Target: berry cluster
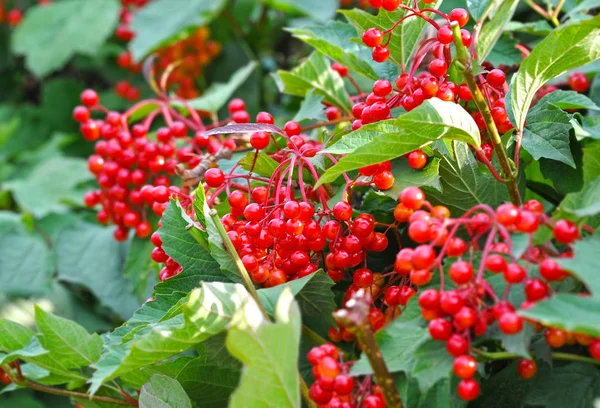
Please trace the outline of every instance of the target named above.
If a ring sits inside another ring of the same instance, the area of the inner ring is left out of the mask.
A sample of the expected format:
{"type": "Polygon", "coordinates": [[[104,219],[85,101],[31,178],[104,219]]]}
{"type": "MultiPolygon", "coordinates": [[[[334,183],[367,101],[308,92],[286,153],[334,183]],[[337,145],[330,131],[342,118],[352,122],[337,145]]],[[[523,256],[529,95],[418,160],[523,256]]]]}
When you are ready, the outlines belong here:
{"type": "MultiPolygon", "coordinates": [[[[198,97],[200,93],[196,85],[195,78],[201,77],[203,68],[211,62],[220,52],[220,47],[217,42],[208,40],[211,31],[206,27],[200,27],[195,31],[181,40],[157,50],[153,74],[162,79],[160,85],[163,91],[174,90],[177,95],[186,99],[191,99],[198,97]]],[[[115,36],[121,41],[128,43],[135,37],[135,33],[130,26],[135,12],[148,4],[152,0],[121,0],[122,6],[120,16],[120,23],[115,32],[115,36]]],[[[141,92],[127,80],[120,80],[114,88],[117,95],[132,102],[138,101],[141,92]]],[[[131,54],[128,50],[124,50],[117,56],[117,63],[121,68],[134,74],[138,74],[141,70],[141,63],[134,62],[131,54]]]]}
{"type": "Polygon", "coordinates": [[[309,397],[323,408],[354,408],[358,406],[365,408],[385,408],[385,403],[380,389],[377,385],[373,384],[370,375],[362,383],[356,384],[355,379],[348,375],[351,364],[342,361],[337,348],[330,344],[325,344],[311,349],[307,356],[309,362],[313,368],[312,372],[315,379],[309,390],[309,397]]]}

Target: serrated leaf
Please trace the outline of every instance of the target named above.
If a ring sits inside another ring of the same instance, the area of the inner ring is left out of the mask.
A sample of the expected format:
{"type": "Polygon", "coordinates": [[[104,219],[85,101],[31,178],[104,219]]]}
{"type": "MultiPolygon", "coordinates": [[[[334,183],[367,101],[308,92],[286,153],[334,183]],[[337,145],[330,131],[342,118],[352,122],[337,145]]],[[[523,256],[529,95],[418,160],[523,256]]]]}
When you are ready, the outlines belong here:
{"type": "Polygon", "coordinates": [[[525,403],[530,406],[542,406],[546,408],[562,408],[566,407],[575,408],[589,408],[600,394],[600,374],[594,366],[584,363],[576,362],[566,365],[552,368],[551,370],[547,369],[536,376],[535,381],[531,390],[524,399],[525,403]]]}
{"type": "Polygon", "coordinates": [[[138,306],[138,301],[134,295],[132,284],[121,273],[123,267],[125,255],[125,246],[114,240],[112,229],[86,223],[80,223],[72,227],[65,229],[59,236],[55,244],[56,260],[59,279],[85,286],[97,297],[103,305],[111,309],[123,319],[129,318],[138,306]]]}
{"type": "Polygon", "coordinates": [[[547,103],[543,105],[539,104],[534,107],[527,115],[527,123],[523,133],[522,141],[522,145],[525,150],[530,153],[535,160],[542,158],[552,159],[566,164],[574,168],[575,163],[571,153],[569,141],[571,125],[568,114],[556,106],[547,103]]]}
{"type": "MultiPolygon", "coordinates": [[[[226,104],[233,94],[250,76],[255,71],[257,64],[254,60],[250,62],[233,73],[227,83],[213,83],[203,92],[202,96],[188,101],[188,103],[193,109],[211,112],[218,112],[226,104]]],[[[175,102],[176,106],[183,106],[175,102]]]]}
{"type": "Polygon", "coordinates": [[[321,53],[329,57],[345,66],[351,70],[371,79],[375,80],[384,77],[392,81],[398,74],[398,68],[390,62],[386,62],[382,64],[373,61],[371,54],[373,50],[363,45],[350,40],[357,37],[357,33],[355,29],[348,24],[337,21],[331,21],[325,26],[314,26],[302,28],[293,28],[288,30],[292,35],[300,40],[305,42],[321,53]]]}
{"type": "Polygon", "coordinates": [[[396,158],[441,139],[460,140],[468,143],[476,147],[480,146],[480,134],[472,117],[459,105],[452,102],[444,102],[437,98],[432,98],[413,110],[393,120],[387,120],[364,126],[358,130],[347,135],[338,142],[325,150],[325,152],[347,155],[322,175],[317,185],[330,182],[334,180],[343,173],[358,168],[396,158]]]}
{"type": "Polygon", "coordinates": [[[306,95],[300,106],[300,108],[296,114],[293,119],[294,121],[301,122],[308,119],[319,120],[326,120],[325,111],[325,107],[322,103],[324,97],[315,93],[314,90],[311,89],[306,95]]]}
{"type": "MultiPolygon", "coordinates": [[[[390,51],[390,60],[407,69],[411,57],[416,51],[418,42],[426,27],[427,24],[424,19],[412,17],[406,20],[395,29],[388,47],[390,51]]],[[[371,14],[366,11],[356,8],[352,10],[344,10],[340,11],[356,28],[361,37],[363,32],[372,27],[376,27],[382,31],[386,31],[407,14],[406,10],[399,8],[395,11],[389,12],[381,8],[376,16],[371,14]]],[[[437,9],[442,2],[438,0],[430,4],[425,4],[420,0],[417,5],[419,9],[428,8],[437,9]]],[[[403,3],[412,6],[413,4],[412,0],[404,0],[403,3]]]]}
{"type": "Polygon", "coordinates": [[[76,54],[95,55],[113,31],[119,17],[119,6],[115,0],[67,0],[46,5],[38,5],[28,10],[23,21],[16,29],[12,37],[12,50],[16,53],[25,55],[27,68],[37,76],[42,77],[60,68],[72,57],[76,54]]]}
{"type": "Polygon", "coordinates": [[[440,159],[436,157],[430,159],[425,167],[417,170],[413,169],[408,165],[408,161],[400,159],[393,162],[392,169],[392,173],[394,176],[394,184],[390,189],[383,191],[384,194],[396,200],[401,192],[407,187],[412,186],[425,186],[433,188],[437,190],[441,190],[440,177],[439,173],[440,167],[440,159]]]}
{"type": "Polygon", "coordinates": [[[557,90],[546,95],[536,104],[542,107],[545,103],[549,103],[558,107],[564,110],[571,109],[583,109],[600,110],[600,107],[595,104],[592,100],[585,95],[574,91],[557,90]]]}
{"type": "Polygon", "coordinates": [[[62,157],[53,157],[39,164],[26,178],[14,180],[5,184],[6,189],[10,189],[20,207],[38,217],[42,217],[53,212],[65,212],[68,208],[64,202],[81,202],[85,190],[76,188],[79,184],[93,179],[93,175],[88,172],[86,161],[78,158],[62,157]]]}
{"type": "Polygon", "coordinates": [[[265,177],[271,177],[274,173],[280,163],[275,160],[268,155],[264,153],[260,152],[250,151],[239,161],[239,165],[246,171],[252,171],[252,172],[265,177]],[[256,160],[254,159],[256,154],[256,160]]]}
{"type": "Polygon", "coordinates": [[[530,308],[519,311],[520,315],[527,317],[550,327],[557,327],[572,332],[586,334],[595,337],[600,336],[600,326],[598,323],[600,320],[600,299],[596,298],[584,297],[572,294],[560,293],[552,297],[536,303],[530,308]]]}
{"type": "Polygon", "coordinates": [[[505,0],[498,3],[501,4],[500,5],[489,22],[484,24],[478,39],[476,48],[478,61],[483,62],[493,49],[502,34],[507,23],[510,22],[519,3],[519,0],[505,0]]]}
{"type": "Polygon", "coordinates": [[[95,362],[99,359],[102,349],[102,341],[97,334],[90,335],[83,327],[72,321],[56,316],[44,311],[38,307],[35,308],[36,325],[39,333],[38,338],[42,347],[47,350],[56,359],[60,361],[64,365],[68,367],[82,367],[87,366],[95,362]]]}
{"type": "Polygon", "coordinates": [[[291,281],[286,285],[279,285],[271,288],[259,289],[258,293],[266,309],[270,313],[275,313],[276,303],[285,289],[289,287],[296,300],[301,311],[304,324],[310,328],[323,336],[327,336],[329,327],[335,324],[333,320],[332,314],[336,307],[332,290],[331,290],[335,283],[321,270],[310,275],[291,281]]]}
{"type": "Polygon", "coordinates": [[[441,192],[431,189],[427,191],[428,198],[437,204],[442,204],[448,207],[454,217],[462,214],[474,206],[480,204],[487,204],[495,207],[501,203],[511,201],[507,190],[504,185],[496,181],[491,174],[481,171],[478,162],[466,144],[461,142],[454,142],[454,158],[443,156],[440,161],[440,174],[441,192]]]}
{"type": "Polygon", "coordinates": [[[277,73],[280,91],[287,94],[303,97],[312,89],[315,93],[324,97],[324,100],[349,113],[351,108],[350,98],[345,89],[343,79],[332,69],[328,60],[321,54],[317,52],[313,52],[304,62],[294,69],[290,71],[279,70],[277,73]]]}
{"type": "Polygon", "coordinates": [[[164,375],[156,374],[142,387],[139,398],[139,404],[140,408],[191,408],[192,404],[184,389],[178,381],[164,375]]]}
{"type": "Polygon", "coordinates": [[[128,342],[121,344],[115,344],[105,350],[99,362],[93,366],[96,370],[91,380],[91,392],[94,393],[104,383],[119,376],[133,371],[173,356],[190,348],[206,339],[223,331],[235,312],[247,300],[247,293],[242,285],[216,282],[212,283],[202,282],[201,287],[192,291],[188,299],[181,307],[181,313],[168,319],[145,326],[141,326],[128,342]]]}
{"type": "Polygon", "coordinates": [[[301,404],[297,365],[299,351],[301,320],[299,310],[290,289],[285,289],[278,300],[275,313],[276,319],[274,323],[266,321],[254,301],[249,298],[245,305],[237,313],[234,322],[227,335],[226,345],[231,354],[245,364],[239,388],[232,394],[229,407],[234,408],[281,407],[300,408],[301,404]]]}
{"type": "Polygon", "coordinates": [[[574,257],[571,259],[565,258],[557,259],[563,268],[573,274],[585,284],[595,296],[600,296],[600,274],[597,273],[600,269],[600,257],[597,256],[598,248],[600,248],[600,236],[593,235],[572,244],[574,257]]]}
{"type": "Polygon", "coordinates": [[[206,1],[202,0],[156,0],[140,9],[135,15],[130,28],[137,34],[129,45],[134,60],[138,61],[152,51],[177,39],[181,33],[210,23],[221,11],[226,4],[225,0],[206,1]]]}
{"type": "Polygon", "coordinates": [[[528,57],[524,60],[516,74],[512,77],[510,93],[510,104],[515,120],[515,125],[518,130],[523,128],[526,116],[536,92],[548,81],[560,75],[569,70],[588,63],[600,58],[600,16],[577,24],[571,25],[552,32],[534,48],[528,57]]]}

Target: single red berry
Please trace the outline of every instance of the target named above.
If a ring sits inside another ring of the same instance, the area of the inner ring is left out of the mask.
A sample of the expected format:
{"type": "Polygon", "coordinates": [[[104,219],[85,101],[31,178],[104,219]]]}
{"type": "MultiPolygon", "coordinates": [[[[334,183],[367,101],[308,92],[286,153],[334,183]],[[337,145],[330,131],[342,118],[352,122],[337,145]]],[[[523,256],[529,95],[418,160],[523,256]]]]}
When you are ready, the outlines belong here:
{"type": "Polygon", "coordinates": [[[437,37],[441,44],[448,44],[452,43],[454,39],[452,31],[450,27],[450,26],[445,25],[447,26],[443,26],[438,30],[437,37]]]}
{"type": "Polygon", "coordinates": [[[470,401],[475,399],[479,396],[480,392],[480,386],[478,382],[474,379],[470,378],[471,379],[464,379],[460,381],[457,388],[457,392],[460,398],[466,401],[470,401]]]}
{"type": "Polygon", "coordinates": [[[458,96],[461,100],[466,101],[471,101],[472,99],[473,98],[469,88],[466,84],[461,84],[458,89],[458,96]]]}
{"type": "Polygon", "coordinates": [[[340,221],[349,221],[352,216],[352,208],[350,204],[344,201],[343,201],[336,203],[333,208],[333,214],[336,219],[340,221]]]}
{"type": "Polygon", "coordinates": [[[401,193],[399,197],[400,202],[407,208],[411,209],[416,210],[421,208],[425,200],[425,195],[421,189],[417,187],[406,187],[401,193]]]}
{"type": "Polygon", "coordinates": [[[501,224],[505,226],[509,226],[513,224],[518,221],[519,215],[519,210],[514,204],[506,203],[499,206],[496,211],[496,220],[501,224]]]}
{"type": "Polygon", "coordinates": [[[381,31],[374,27],[367,30],[363,33],[362,40],[364,44],[368,47],[372,48],[380,45],[383,39],[383,35],[381,31]]]}
{"type": "Polygon", "coordinates": [[[540,275],[545,279],[549,281],[558,281],[563,279],[566,275],[565,271],[561,267],[559,263],[552,259],[548,258],[540,262],[539,269],[540,275]]]}
{"type": "Polygon", "coordinates": [[[596,339],[588,346],[588,351],[591,357],[598,361],[600,361],[600,339],[596,339]]]}
{"type": "Polygon", "coordinates": [[[518,364],[517,368],[518,370],[518,374],[524,379],[529,379],[533,377],[537,372],[537,366],[534,360],[525,359],[521,359],[518,364]]]}
{"type": "Polygon", "coordinates": [[[468,341],[462,336],[458,334],[452,334],[446,342],[446,348],[448,352],[451,356],[456,357],[463,355],[468,352],[468,341]]]}
{"type": "Polygon", "coordinates": [[[564,330],[557,328],[548,328],[545,333],[545,337],[546,341],[551,347],[555,348],[559,348],[565,345],[567,340],[567,334],[564,330]]]}
{"type": "Polygon", "coordinates": [[[435,310],[439,308],[440,304],[440,293],[435,289],[427,289],[420,293],[418,300],[419,305],[424,309],[435,310]]]}
{"type": "Polygon", "coordinates": [[[218,187],[222,186],[225,180],[225,178],[224,174],[220,169],[216,168],[211,168],[205,172],[205,181],[209,187],[217,188],[218,187]]]}
{"type": "Polygon", "coordinates": [[[468,355],[462,355],[455,358],[453,364],[453,370],[456,376],[462,379],[466,379],[471,378],[475,375],[477,369],[477,365],[475,360],[472,356],[468,355]]]}
{"type": "Polygon", "coordinates": [[[334,388],[335,393],[339,395],[349,395],[353,392],[355,384],[354,380],[352,377],[342,374],[335,377],[334,388]]]}
{"type": "Polygon", "coordinates": [[[428,245],[421,245],[416,247],[412,253],[411,260],[412,265],[416,269],[430,269],[434,265],[436,257],[435,251],[428,245]]]}
{"type": "Polygon", "coordinates": [[[373,49],[372,56],[373,60],[380,63],[385,62],[389,57],[390,52],[388,48],[387,47],[378,45],[373,49]]]}
{"type": "Polygon", "coordinates": [[[504,278],[508,283],[513,284],[517,284],[522,282],[526,279],[527,275],[527,271],[520,265],[516,263],[509,264],[504,272],[504,278]]]}
{"type": "Polygon", "coordinates": [[[251,135],[250,139],[250,143],[252,147],[258,150],[260,150],[264,149],[269,145],[270,141],[270,135],[266,132],[256,132],[251,135]]]}
{"type": "Polygon", "coordinates": [[[232,114],[237,111],[245,111],[246,107],[246,106],[245,102],[241,99],[239,98],[235,98],[230,101],[228,105],[228,109],[231,114],[232,114]]]}
{"type": "Polygon", "coordinates": [[[545,298],[548,296],[548,288],[546,284],[542,280],[538,279],[530,279],[525,282],[524,287],[525,294],[528,301],[532,302],[536,302],[545,298]]]}
{"type": "Polygon", "coordinates": [[[445,75],[448,69],[448,66],[444,59],[441,59],[437,58],[439,59],[434,59],[429,65],[428,69],[431,74],[437,77],[440,77],[445,75]]]}
{"type": "Polygon", "coordinates": [[[508,266],[506,259],[502,256],[498,254],[491,254],[486,258],[485,265],[487,269],[491,272],[496,273],[501,273],[505,272],[508,266]]]}
{"type": "Polygon", "coordinates": [[[568,77],[568,81],[569,85],[574,91],[583,93],[587,91],[589,87],[589,81],[587,77],[584,73],[580,72],[574,72],[568,77]]]}
{"type": "Polygon", "coordinates": [[[390,189],[393,185],[395,181],[393,174],[389,171],[383,170],[374,175],[373,180],[374,185],[380,190],[386,190],[390,189]]]}
{"type": "Polygon", "coordinates": [[[392,91],[392,87],[391,82],[385,79],[378,79],[373,85],[372,90],[375,95],[383,97],[388,96],[392,91]]]}
{"type": "Polygon", "coordinates": [[[325,114],[328,120],[331,121],[337,120],[341,118],[341,113],[340,109],[334,106],[331,106],[326,109],[325,114]]]}
{"type": "Polygon", "coordinates": [[[461,8],[457,8],[455,9],[454,9],[450,12],[449,17],[450,21],[456,21],[458,22],[460,27],[464,26],[468,23],[469,19],[469,15],[467,11],[465,9],[461,8]]]}
{"type": "Polygon", "coordinates": [[[408,162],[409,166],[413,169],[422,169],[427,164],[427,160],[428,156],[421,150],[415,150],[408,155],[408,162]]]}
{"type": "Polygon", "coordinates": [[[499,327],[502,332],[506,334],[513,335],[518,333],[522,330],[523,326],[523,322],[520,316],[513,312],[507,312],[501,315],[498,324],[499,322],[499,327]]]}
{"type": "Polygon", "coordinates": [[[95,106],[99,103],[99,99],[98,95],[95,90],[89,89],[87,89],[82,92],[80,97],[82,104],[89,108],[95,106]]]}
{"type": "Polygon", "coordinates": [[[471,281],[474,277],[474,273],[473,268],[471,264],[465,261],[458,261],[450,266],[449,271],[449,275],[452,280],[458,285],[465,284],[471,281]]]}
{"type": "Polygon", "coordinates": [[[568,220],[563,219],[557,221],[554,226],[553,231],[554,238],[558,241],[564,244],[569,244],[579,238],[579,231],[576,224],[568,220]]]}
{"type": "Polygon", "coordinates": [[[345,77],[348,75],[349,71],[350,70],[346,67],[342,65],[337,62],[333,62],[332,67],[332,69],[338,73],[341,77],[345,77]]]}
{"type": "Polygon", "coordinates": [[[492,69],[486,76],[486,80],[489,85],[495,88],[502,88],[506,81],[506,76],[504,72],[502,70],[498,69],[492,69]]]}
{"type": "Polygon", "coordinates": [[[448,339],[452,333],[452,328],[450,323],[446,320],[442,318],[437,318],[429,322],[428,327],[429,332],[431,336],[434,340],[443,341],[448,340],[448,339]]]}

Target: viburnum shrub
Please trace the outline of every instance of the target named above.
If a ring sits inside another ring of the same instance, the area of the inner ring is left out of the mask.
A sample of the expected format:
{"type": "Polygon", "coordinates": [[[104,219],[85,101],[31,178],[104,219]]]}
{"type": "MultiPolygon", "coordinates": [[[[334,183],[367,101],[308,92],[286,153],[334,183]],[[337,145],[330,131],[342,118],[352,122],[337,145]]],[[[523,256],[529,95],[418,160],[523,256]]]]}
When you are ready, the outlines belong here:
{"type": "MultiPolygon", "coordinates": [[[[150,60],[143,71],[158,94],[121,112],[106,108],[96,89],[85,89],[72,113],[83,138],[95,144],[87,164],[99,187],[84,195],[85,206],[95,209],[98,223],[113,224],[115,240],[140,245],[147,243],[158,281],[151,298],[123,325],[100,339],[73,323],[36,308],[37,334],[13,322],[1,321],[17,340],[1,340],[0,381],[72,397],[74,403],[152,406],[152,400],[178,406],[378,408],[390,407],[527,406],[589,406],[600,393],[600,278],[597,261],[600,187],[596,112],[590,64],[600,58],[600,18],[584,14],[561,26],[581,5],[562,15],[563,1],[547,10],[532,4],[556,29],[518,22],[514,32],[508,28],[519,1],[477,2],[480,7],[439,11],[440,1],[371,0],[358,3],[364,9],[343,11],[351,25],[336,21],[325,26],[289,29],[294,36],[316,48],[297,68],[275,73],[281,92],[305,98],[288,114],[275,107],[261,111],[220,84],[221,98],[201,99],[171,67],[181,60],[186,73],[195,77],[217,52],[195,56],[207,42],[208,32],[201,27],[178,45],[158,50],[158,66],[150,60]],[[532,48],[514,33],[538,34],[537,30],[545,32],[532,48]],[[67,361],[57,369],[49,360],[67,361]],[[62,384],[76,392],[51,387],[62,384]]],[[[125,12],[116,35],[127,41],[132,39],[125,12]]],[[[124,56],[118,64],[134,67],[124,56]]]]}

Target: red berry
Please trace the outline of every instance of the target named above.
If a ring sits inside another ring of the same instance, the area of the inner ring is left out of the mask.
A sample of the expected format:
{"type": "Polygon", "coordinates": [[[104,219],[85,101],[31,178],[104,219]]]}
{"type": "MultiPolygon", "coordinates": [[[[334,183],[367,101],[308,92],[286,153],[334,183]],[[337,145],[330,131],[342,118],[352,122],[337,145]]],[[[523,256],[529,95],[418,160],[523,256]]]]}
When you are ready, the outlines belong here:
{"type": "Polygon", "coordinates": [[[546,341],[551,347],[555,348],[559,348],[565,345],[567,340],[567,334],[564,330],[557,328],[548,328],[545,333],[545,337],[546,341]]]}
{"type": "Polygon", "coordinates": [[[427,160],[428,156],[423,152],[421,150],[417,150],[412,152],[408,155],[408,162],[409,166],[413,169],[422,169],[427,164],[427,160]]]}
{"type": "Polygon", "coordinates": [[[98,95],[95,90],[90,89],[86,89],[81,93],[81,97],[80,97],[82,104],[89,108],[95,106],[99,103],[99,99],[98,95]]]}
{"type": "Polygon", "coordinates": [[[590,356],[596,360],[600,361],[600,339],[596,339],[589,345],[588,350],[590,356]]]}
{"type": "Polygon", "coordinates": [[[441,44],[448,44],[452,43],[454,39],[452,31],[450,27],[450,26],[445,25],[447,26],[443,26],[438,30],[437,37],[441,44]]]}
{"type": "Polygon", "coordinates": [[[262,124],[272,124],[274,123],[274,119],[272,115],[270,113],[266,112],[259,112],[256,117],[256,122],[262,124]]]}
{"type": "Polygon", "coordinates": [[[508,266],[506,259],[502,256],[497,254],[491,254],[486,258],[485,264],[486,268],[491,272],[496,273],[500,273],[505,272],[508,266]]]}
{"type": "Polygon", "coordinates": [[[522,282],[526,279],[527,275],[527,271],[520,265],[516,263],[509,264],[504,272],[504,278],[508,283],[513,284],[517,284],[522,282]]]}
{"type": "Polygon", "coordinates": [[[468,341],[462,336],[458,334],[452,334],[446,342],[446,348],[449,354],[454,357],[458,357],[468,352],[468,341]]]}
{"type": "Polygon", "coordinates": [[[250,139],[250,143],[252,147],[258,150],[260,150],[264,149],[269,145],[270,141],[270,136],[268,133],[264,132],[256,132],[251,135],[250,139]]]}
{"type": "Polygon", "coordinates": [[[460,381],[457,388],[457,392],[460,398],[466,401],[470,401],[475,399],[479,396],[480,392],[480,386],[478,382],[474,379],[470,378],[471,379],[464,379],[460,381]]]}
{"type": "Polygon", "coordinates": [[[420,293],[418,300],[419,305],[424,309],[435,310],[439,308],[440,304],[440,296],[439,292],[435,289],[428,289],[420,293]]]}
{"type": "Polygon", "coordinates": [[[353,392],[355,383],[353,378],[343,374],[341,374],[335,377],[334,388],[335,393],[339,395],[349,395],[353,392]]]}
{"type": "Polygon", "coordinates": [[[461,100],[466,101],[471,101],[472,99],[472,95],[469,88],[466,84],[461,84],[459,88],[458,89],[458,96],[461,100]]]}
{"type": "Polygon", "coordinates": [[[519,361],[518,366],[517,365],[519,375],[524,379],[529,379],[533,377],[537,372],[537,366],[534,360],[524,359],[523,359],[519,361]]]}
{"type": "Polygon", "coordinates": [[[462,379],[466,379],[471,378],[475,375],[477,369],[477,365],[475,359],[471,356],[467,355],[463,355],[456,358],[453,363],[453,370],[456,376],[462,379]]]}
{"type": "Polygon", "coordinates": [[[465,284],[471,281],[474,277],[474,273],[473,268],[471,264],[465,261],[458,261],[450,266],[449,271],[449,275],[452,280],[458,285],[465,284]]]}
{"type": "Polygon", "coordinates": [[[334,106],[331,106],[326,109],[325,114],[328,120],[331,121],[337,120],[341,118],[341,113],[340,109],[334,106]]]}
{"type": "Polygon", "coordinates": [[[579,231],[576,224],[568,220],[563,219],[556,222],[553,229],[553,234],[555,239],[560,242],[564,244],[569,244],[579,238],[579,231]]]}
{"type": "Polygon", "coordinates": [[[375,95],[379,96],[384,97],[388,95],[392,92],[392,87],[391,82],[385,79],[378,79],[373,85],[372,90],[375,95]]]}
{"type": "Polygon", "coordinates": [[[363,33],[362,40],[364,44],[368,47],[372,48],[380,45],[383,39],[383,35],[381,31],[374,27],[367,30],[363,33]]]}
{"type": "Polygon", "coordinates": [[[536,302],[545,298],[548,296],[548,288],[546,284],[542,280],[538,279],[529,279],[524,285],[524,289],[527,300],[531,302],[536,302]]]}
{"type": "Polygon", "coordinates": [[[499,321],[499,327],[502,332],[506,334],[513,335],[518,333],[522,330],[523,326],[523,322],[520,316],[513,312],[506,312],[500,316],[499,321]]]}
{"type": "Polygon", "coordinates": [[[224,184],[225,178],[224,174],[220,169],[216,168],[211,168],[205,172],[205,181],[209,187],[211,187],[215,188],[219,187],[224,184]]]}
{"type": "Polygon", "coordinates": [[[332,69],[338,73],[341,77],[345,77],[348,75],[349,71],[350,70],[346,67],[342,65],[337,62],[333,62],[332,67],[332,69]]]}
{"type": "Polygon", "coordinates": [[[425,195],[421,189],[417,187],[406,187],[401,193],[399,197],[400,202],[407,208],[416,210],[421,208],[425,200],[425,195]]]}
{"type": "Polygon", "coordinates": [[[574,91],[583,93],[587,91],[589,87],[589,82],[586,75],[581,72],[574,72],[568,77],[568,81],[569,85],[574,91]]]}
{"type": "Polygon", "coordinates": [[[416,269],[430,269],[434,265],[436,257],[435,251],[428,245],[421,245],[416,247],[412,253],[411,260],[412,265],[416,269]]]}
{"type": "Polygon", "coordinates": [[[378,45],[373,49],[372,56],[373,60],[377,62],[384,62],[388,59],[390,52],[388,48],[383,46],[378,45]]]}
{"type": "Polygon", "coordinates": [[[442,318],[437,318],[429,322],[428,329],[431,336],[434,340],[443,341],[448,340],[448,339],[452,333],[452,328],[450,323],[446,320],[442,318]]]}
{"type": "Polygon", "coordinates": [[[519,216],[519,212],[518,208],[514,205],[510,203],[506,203],[499,206],[496,211],[496,220],[501,224],[505,226],[509,226],[513,224],[518,220],[519,216]]]}
{"type": "Polygon", "coordinates": [[[561,280],[567,275],[561,268],[559,264],[554,260],[549,258],[542,261],[539,266],[539,271],[541,276],[545,279],[549,281],[556,281],[561,280]]]}
{"type": "Polygon", "coordinates": [[[487,74],[486,79],[487,83],[491,86],[495,88],[502,88],[506,81],[506,76],[504,72],[502,70],[498,69],[493,69],[487,74]]]}
{"type": "Polygon", "coordinates": [[[469,19],[469,15],[467,11],[465,9],[461,8],[457,8],[455,9],[454,9],[450,12],[449,17],[450,21],[456,21],[458,22],[460,27],[464,26],[468,23],[469,19]]]}
{"type": "Polygon", "coordinates": [[[390,189],[393,185],[395,181],[393,174],[390,171],[384,170],[377,173],[373,178],[373,182],[376,188],[380,190],[386,190],[390,189]]]}
{"type": "Polygon", "coordinates": [[[350,204],[344,201],[343,201],[336,203],[333,208],[333,214],[336,219],[340,221],[349,221],[352,216],[352,208],[350,204]]]}
{"type": "Polygon", "coordinates": [[[445,75],[447,71],[448,67],[447,64],[444,59],[434,59],[429,65],[428,69],[431,74],[437,77],[440,77],[445,75]]]}

